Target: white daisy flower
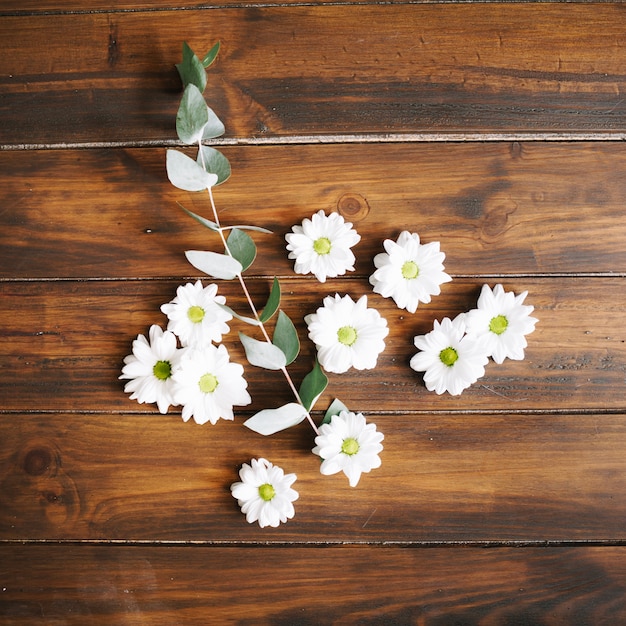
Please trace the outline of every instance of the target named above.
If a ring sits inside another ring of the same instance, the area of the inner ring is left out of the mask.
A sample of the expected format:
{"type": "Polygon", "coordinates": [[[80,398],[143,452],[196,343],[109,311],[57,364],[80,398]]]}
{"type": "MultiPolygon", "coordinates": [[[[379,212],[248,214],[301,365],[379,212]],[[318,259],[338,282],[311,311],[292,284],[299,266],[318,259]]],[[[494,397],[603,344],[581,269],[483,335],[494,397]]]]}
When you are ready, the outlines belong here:
{"type": "Polygon", "coordinates": [[[342,373],[353,367],[358,370],[375,368],[378,356],[385,348],[384,338],[389,334],[387,322],[375,309],[367,308],[367,296],[363,296],[355,303],[349,295],[342,296],[337,295],[324,298],[323,305],[315,313],[304,317],[308,327],[309,338],[317,345],[318,359],[322,367],[329,372],[342,373]]]}
{"type": "Polygon", "coordinates": [[[323,475],[330,475],[343,471],[348,478],[351,487],[355,487],[359,481],[361,473],[367,473],[381,465],[379,454],[383,448],[380,442],[384,439],[384,435],[376,430],[375,424],[367,424],[364,415],[342,410],[338,415],[334,415],[329,423],[322,424],[319,430],[320,434],[315,438],[316,445],[312,451],[323,459],[320,470],[323,475]]]}
{"type": "Polygon", "coordinates": [[[149,340],[143,335],[139,334],[132,344],[132,354],[125,357],[122,372],[120,379],[132,379],[125,386],[124,391],[131,394],[130,399],[136,399],[140,404],[147,403],[156,403],[159,411],[163,414],[167,413],[169,406],[177,404],[173,398],[173,375],[178,367],[183,350],[177,348],[177,341],[175,335],[168,331],[163,331],[158,325],[152,325],[149,330],[149,340]]]}
{"type": "Polygon", "coordinates": [[[533,331],[538,320],[530,315],[535,310],[533,306],[522,304],[528,292],[526,291],[516,296],[513,292],[505,292],[501,284],[497,284],[492,291],[486,283],[482,288],[477,304],[478,308],[468,312],[466,320],[468,335],[475,337],[483,344],[488,355],[498,364],[502,363],[506,357],[515,360],[522,360],[527,343],[525,336],[533,331]]]}
{"type": "Polygon", "coordinates": [[[422,351],[411,357],[410,365],[413,370],[425,372],[424,381],[428,390],[441,394],[446,391],[452,395],[458,395],[485,374],[484,367],[488,361],[484,347],[476,338],[466,335],[465,314],[460,314],[452,321],[446,317],[441,323],[435,320],[433,330],[426,334],[414,337],[415,346],[422,351]]]}
{"type": "Polygon", "coordinates": [[[230,362],[228,352],[225,346],[211,344],[202,350],[188,349],[181,359],[179,367],[173,376],[174,384],[173,393],[175,401],[182,406],[182,419],[187,422],[192,416],[196,423],[203,424],[209,421],[214,425],[219,419],[234,420],[233,405],[244,406],[251,403],[251,398],[247,390],[247,383],[243,376],[243,368],[240,364],[230,362]]]}
{"type": "Polygon", "coordinates": [[[231,494],[237,499],[242,512],[246,515],[246,519],[249,524],[258,521],[260,528],[267,526],[276,527],[294,517],[295,513],[293,502],[299,498],[298,492],[291,488],[297,477],[292,473],[286,475],[282,469],[263,458],[251,459],[251,465],[244,463],[239,473],[242,482],[236,482],[231,485],[231,494]]]}
{"type": "Polygon", "coordinates": [[[337,213],[331,213],[327,217],[322,209],[308,219],[304,219],[301,225],[292,226],[292,233],[286,234],[287,248],[290,252],[288,258],[295,259],[294,271],[299,274],[313,273],[320,282],[325,282],[327,278],[332,278],[344,274],[348,271],[354,271],[355,256],[350,249],[360,241],[361,237],[352,227],[352,223],[344,221],[343,217],[337,213]]]}
{"type": "Polygon", "coordinates": [[[373,291],[387,298],[391,297],[399,308],[405,309],[412,313],[416,312],[419,302],[430,303],[432,295],[440,295],[440,285],[453,279],[443,271],[445,254],[440,251],[439,242],[420,244],[419,234],[403,231],[395,242],[389,239],[384,241],[385,253],[377,254],[374,258],[374,263],[377,269],[370,277],[370,282],[374,287],[373,291]]]}
{"type": "Polygon", "coordinates": [[[176,297],[170,302],[161,306],[161,311],[166,314],[169,320],[167,329],[178,336],[182,346],[202,348],[214,342],[218,343],[222,339],[222,335],[229,332],[229,326],[225,323],[232,319],[232,315],[218,305],[226,304],[225,297],[217,295],[217,284],[211,284],[204,288],[200,280],[194,284],[188,283],[177,288],[176,297]]]}

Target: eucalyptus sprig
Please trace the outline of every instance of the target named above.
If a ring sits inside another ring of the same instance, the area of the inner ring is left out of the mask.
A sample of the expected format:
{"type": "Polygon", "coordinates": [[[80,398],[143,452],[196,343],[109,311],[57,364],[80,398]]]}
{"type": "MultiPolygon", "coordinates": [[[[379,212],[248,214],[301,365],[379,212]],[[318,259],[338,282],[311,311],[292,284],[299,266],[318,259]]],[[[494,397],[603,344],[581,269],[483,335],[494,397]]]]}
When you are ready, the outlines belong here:
{"type": "Polygon", "coordinates": [[[300,351],[300,343],[295,326],[287,314],[280,308],[281,290],[278,279],[274,277],[269,296],[262,309],[258,310],[248,290],[243,274],[254,263],[258,249],[247,231],[271,234],[270,230],[254,225],[237,225],[223,226],[220,221],[213,194],[213,187],[222,184],[231,176],[230,162],[219,150],[202,142],[224,135],[225,127],[216,114],[208,105],[203,94],[207,83],[206,71],[216,60],[220,47],[218,41],[201,60],[185,42],[183,46],[182,62],[176,65],[183,84],[183,92],[176,118],[177,136],[183,144],[198,147],[195,160],[178,149],[168,149],[166,159],[168,179],[176,188],[192,192],[207,192],[213,219],[208,219],[182,207],[188,215],[219,236],[224,252],[191,250],[184,253],[192,266],[209,276],[223,280],[238,279],[253,316],[242,315],[223,305],[235,318],[259,329],[261,336],[260,340],[240,331],[239,336],[249,363],[254,366],[282,372],[296,400],[277,408],[265,409],[255,414],[244,423],[249,429],[264,435],[269,435],[308,420],[317,435],[320,431],[309,413],[327,386],[328,379],[317,361],[297,389],[286,367],[294,362],[300,351]],[[271,336],[265,324],[275,316],[276,320],[271,336]]]}

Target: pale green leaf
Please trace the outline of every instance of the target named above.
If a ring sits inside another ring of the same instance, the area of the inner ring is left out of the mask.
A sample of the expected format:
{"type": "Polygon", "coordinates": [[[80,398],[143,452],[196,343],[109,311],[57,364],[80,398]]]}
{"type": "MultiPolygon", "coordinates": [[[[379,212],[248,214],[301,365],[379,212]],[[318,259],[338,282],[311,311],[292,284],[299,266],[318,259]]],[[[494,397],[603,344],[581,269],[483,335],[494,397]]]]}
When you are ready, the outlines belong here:
{"type": "Polygon", "coordinates": [[[227,240],[228,248],[233,257],[239,261],[244,271],[249,268],[255,259],[257,250],[253,240],[244,232],[238,229],[233,228],[230,233],[227,240]]]}
{"type": "Polygon", "coordinates": [[[245,350],[248,361],[255,366],[271,370],[279,370],[286,366],[285,354],[278,347],[266,341],[260,341],[250,337],[240,332],[239,336],[245,350]]]}
{"type": "Polygon", "coordinates": [[[272,343],[280,348],[285,355],[287,365],[293,362],[296,358],[300,349],[300,344],[297,332],[290,318],[281,310],[279,313],[272,340],[272,343]]]}
{"type": "Polygon", "coordinates": [[[182,62],[175,65],[178,71],[183,84],[184,89],[190,84],[194,84],[202,92],[205,90],[207,78],[205,69],[202,63],[185,41],[183,44],[183,53],[182,62]]]}
{"type": "Polygon", "coordinates": [[[343,411],[349,411],[346,405],[338,399],[334,399],[328,409],[322,422],[323,423],[330,423],[332,417],[339,414],[343,411]]]}
{"type": "Polygon", "coordinates": [[[255,319],[251,317],[243,316],[237,313],[231,308],[227,305],[218,303],[218,306],[229,313],[234,317],[250,325],[259,326],[260,322],[255,319]]]}
{"type": "Polygon", "coordinates": [[[276,312],[280,303],[281,293],[280,285],[277,278],[274,277],[272,288],[266,304],[259,316],[262,323],[266,323],[276,312]]]}
{"type": "Polygon", "coordinates": [[[179,107],[176,118],[176,128],[179,139],[184,143],[189,144],[196,144],[203,137],[209,122],[209,110],[202,94],[195,84],[189,84],[185,89],[179,107]]]}
{"type": "Polygon", "coordinates": [[[200,145],[197,158],[197,163],[201,166],[208,172],[217,175],[217,180],[216,185],[222,184],[231,176],[231,168],[228,159],[220,152],[216,149],[209,146],[200,145]]]}
{"type": "Polygon", "coordinates": [[[314,367],[311,372],[308,373],[303,380],[299,390],[299,395],[303,405],[309,412],[325,389],[328,383],[328,379],[324,373],[316,360],[314,367]]]}
{"type": "Polygon", "coordinates": [[[212,109],[205,104],[207,111],[208,120],[206,125],[204,128],[202,136],[203,139],[209,139],[217,137],[222,135],[225,131],[225,127],[224,125],[212,109]]]}
{"type": "Polygon", "coordinates": [[[215,60],[218,54],[220,47],[220,42],[218,41],[209,51],[202,60],[202,64],[204,68],[208,68],[215,60]]]}
{"type": "Polygon", "coordinates": [[[267,234],[272,234],[273,231],[265,228],[251,225],[234,225],[222,227],[222,230],[236,229],[254,231],[267,234]]]}
{"type": "Polygon", "coordinates": [[[303,421],[306,417],[307,413],[303,406],[297,403],[290,403],[276,409],[267,409],[260,411],[244,422],[244,425],[255,432],[267,436],[296,425],[303,421]]]}
{"type": "Polygon", "coordinates": [[[208,275],[219,279],[230,280],[236,277],[242,271],[241,264],[235,259],[230,256],[210,251],[203,251],[191,250],[185,252],[187,260],[197,269],[208,275]]]}
{"type": "Polygon", "coordinates": [[[170,181],[175,187],[188,191],[202,191],[211,187],[217,182],[217,175],[209,173],[200,166],[192,159],[178,150],[167,149],[166,162],[167,174],[170,181]]]}
{"type": "Polygon", "coordinates": [[[218,225],[214,222],[192,212],[184,207],[179,203],[178,203],[181,208],[189,215],[200,223],[208,228],[213,231],[219,231],[218,225]]]}

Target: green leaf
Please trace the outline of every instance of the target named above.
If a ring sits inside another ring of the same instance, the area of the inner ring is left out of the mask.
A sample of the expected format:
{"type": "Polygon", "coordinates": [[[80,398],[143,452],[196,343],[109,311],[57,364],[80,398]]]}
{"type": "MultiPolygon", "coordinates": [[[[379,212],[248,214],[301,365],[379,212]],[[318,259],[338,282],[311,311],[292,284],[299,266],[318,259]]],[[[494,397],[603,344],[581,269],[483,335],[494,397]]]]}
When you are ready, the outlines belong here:
{"type": "Polygon", "coordinates": [[[242,271],[248,269],[253,262],[256,256],[256,246],[250,236],[238,229],[234,228],[231,231],[227,240],[228,248],[232,256],[240,262],[242,267],[242,271]]]}
{"type": "Polygon", "coordinates": [[[184,143],[189,144],[194,144],[203,138],[205,132],[209,122],[209,110],[202,94],[195,84],[189,84],[185,89],[179,107],[176,118],[176,128],[179,139],[184,143]]]}
{"type": "Polygon", "coordinates": [[[269,230],[265,228],[251,225],[234,225],[222,227],[222,230],[230,230],[234,229],[247,230],[254,231],[267,234],[272,234],[273,231],[269,230]]]}
{"type": "Polygon", "coordinates": [[[218,54],[220,47],[220,42],[218,41],[209,51],[202,60],[202,64],[204,68],[208,68],[215,60],[218,54]]]}
{"type": "Polygon", "coordinates": [[[319,397],[325,389],[328,383],[328,379],[324,373],[316,360],[314,367],[311,372],[308,373],[303,380],[299,390],[299,395],[303,405],[309,412],[319,397]]]}
{"type": "Polygon", "coordinates": [[[231,168],[228,159],[220,152],[216,149],[208,146],[201,145],[197,158],[197,163],[208,172],[217,175],[217,182],[214,184],[218,185],[226,181],[231,176],[231,168]]]}
{"type": "Polygon", "coordinates": [[[244,425],[255,432],[267,436],[296,425],[303,421],[306,417],[307,413],[303,406],[297,403],[290,403],[276,409],[267,409],[260,411],[244,422],[244,425]]]}
{"type": "Polygon", "coordinates": [[[234,278],[242,271],[241,264],[235,259],[230,256],[209,251],[201,251],[191,250],[185,252],[187,260],[197,269],[208,275],[219,279],[230,280],[234,278]]]}
{"type": "Polygon", "coordinates": [[[216,174],[208,173],[192,159],[178,150],[168,149],[166,157],[166,164],[167,174],[170,181],[175,187],[188,191],[202,191],[211,187],[216,184],[218,178],[216,174]]]}
{"type": "Polygon", "coordinates": [[[300,343],[296,329],[289,317],[281,310],[279,313],[272,340],[273,344],[280,348],[285,355],[287,365],[293,362],[296,358],[300,349],[300,343]]]}
{"type": "Polygon", "coordinates": [[[217,137],[222,135],[225,131],[225,127],[224,125],[212,109],[205,104],[207,108],[208,121],[204,129],[202,136],[203,139],[209,139],[217,137]]]}
{"type": "Polygon", "coordinates": [[[260,322],[253,318],[240,315],[231,308],[224,304],[217,303],[220,308],[226,311],[236,318],[250,325],[259,326],[260,322]]]}
{"type": "Polygon", "coordinates": [[[240,332],[239,336],[245,350],[248,361],[255,366],[271,370],[279,370],[286,366],[284,353],[276,346],[266,341],[260,341],[250,337],[240,332]]]}
{"type": "Polygon", "coordinates": [[[183,44],[183,50],[182,63],[176,64],[184,89],[190,84],[194,84],[202,93],[205,90],[207,78],[205,69],[202,63],[185,41],[183,44]]]}
{"type": "Polygon", "coordinates": [[[276,277],[274,277],[272,288],[266,304],[259,316],[260,320],[264,323],[270,319],[276,312],[280,303],[281,293],[280,285],[276,277]]]}
{"type": "Polygon", "coordinates": [[[219,231],[218,225],[214,222],[194,213],[190,211],[184,207],[179,203],[178,203],[181,208],[189,215],[200,223],[205,226],[211,230],[216,232],[219,231]]]}
{"type": "Polygon", "coordinates": [[[348,407],[339,400],[335,398],[328,409],[322,422],[323,423],[330,423],[332,417],[339,414],[343,411],[349,411],[348,407]]]}

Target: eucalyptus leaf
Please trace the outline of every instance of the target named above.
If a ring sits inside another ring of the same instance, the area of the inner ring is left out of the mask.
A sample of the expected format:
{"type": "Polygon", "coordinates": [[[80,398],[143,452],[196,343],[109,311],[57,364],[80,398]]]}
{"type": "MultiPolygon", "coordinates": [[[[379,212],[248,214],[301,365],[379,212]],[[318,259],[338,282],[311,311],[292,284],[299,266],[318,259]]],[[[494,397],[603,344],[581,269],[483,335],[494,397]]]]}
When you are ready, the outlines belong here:
{"type": "Polygon", "coordinates": [[[278,309],[280,303],[281,293],[280,285],[277,278],[274,277],[272,288],[266,304],[259,316],[260,320],[264,323],[270,319],[271,319],[278,309]]]}
{"type": "Polygon", "coordinates": [[[319,397],[325,389],[328,383],[328,379],[322,370],[317,360],[312,370],[307,374],[303,380],[299,390],[299,396],[305,408],[310,411],[319,397]]]}
{"type": "Polygon", "coordinates": [[[220,47],[220,42],[218,41],[209,51],[202,60],[202,64],[204,68],[208,68],[215,60],[218,54],[220,47]]]}
{"type": "Polygon", "coordinates": [[[207,111],[208,122],[204,128],[202,136],[203,139],[209,139],[217,137],[222,135],[225,131],[225,127],[224,125],[212,109],[205,104],[207,111]]]}
{"type": "Polygon", "coordinates": [[[231,168],[228,159],[220,152],[216,149],[209,146],[200,145],[196,162],[208,172],[217,175],[217,180],[216,185],[222,184],[231,176],[231,168]]]}
{"type": "Polygon", "coordinates": [[[216,174],[209,173],[203,168],[197,164],[194,160],[178,150],[168,149],[166,157],[166,164],[167,174],[170,181],[175,187],[188,191],[202,191],[211,187],[216,184],[218,178],[216,174]]]}
{"type": "Polygon", "coordinates": [[[236,277],[242,271],[241,264],[235,259],[228,255],[207,251],[190,250],[185,252],[187,260],[197,269],[208,275],[219,279],[230,280],[236,277]]]}
{"type": "Polygon", "coordinates": [[[323,423],[330,423],[332,417],[339,414],[343,411],[349,411],[348,407],[339,400],[335,398],[328,409],[322,422],[323,423]]]}
{"type": "Polygon", "coordinates": [[[205,67],[187,43],[183,42],[183,48],[182,63],[176,64],[184,89],[190,84],[194,84],[202,93],[205,89],[207,81],[205,67]]]}
{"type": "Polygon", "coordinates": [[[279,370],[286,366],[285,354],[278,347],[266,341],[260,341],[250,337],[240,332],[239,336],[245,350],[247,359],[252,365],[266,369],[273,370],[279,370]]]}
{"type": "Polygon", "coordinates": [[[234,225],[222,227],[222,230],[227,230],[236,228],[242,230],[247,230],[254,231],[267,234],[272,234],[273,231],[265,228],[251,225],[234,225]]]}
{"type": "Polygon", "coordinates": [[[190,211],[183,206],[179,203],[178,203],[181,208],[189,215],[200,223],[205,226],[211,230],[216,232],[220,230],[216,223],[190,211]]]}
{"type": "Polygon", "coordinates": [[[244,271],[250,267],[255,259],[257,250],[253,240],[244,232],[236,228],[233,228],[230,233],[227,240],[228,248],[233,257],[241,263],[242,271],[244,271]]]}
{"type": "Polygon", "coordinates": [[[185,89],[179,107],[176,118],[176,128],[179,139],[184,143],[189,144],[195,144],[202,139],[209,123],[209,110],[202,94],[195,84],[191,83],[185,89]]]}
{"type": "Polygon", "coordinates": [[[297,332],[290,318],[281,310],[279,313],[272,340],[272,343],[280,348],[285,355],[287,365],[293,362],[296,358],[300,349],[300,344],[297,332]]]}
{"type": "Polygon", "coordinates": [[[267,436],[296,425],[303,421],[306,417],[307,412],[302,405],[295,403],[290,403],[276,409],[267,409],[260,411],[244,422],[244,425],[255,432],[267,436]]]}
{"type": "Polygon", "coordinates": [[[233,309],[226,305],[217,303],[220,308],[226,311],[236,318],[250,325],[259,326],[260,322],[253,318],[241,315],[235,312],[233,309]]]}

